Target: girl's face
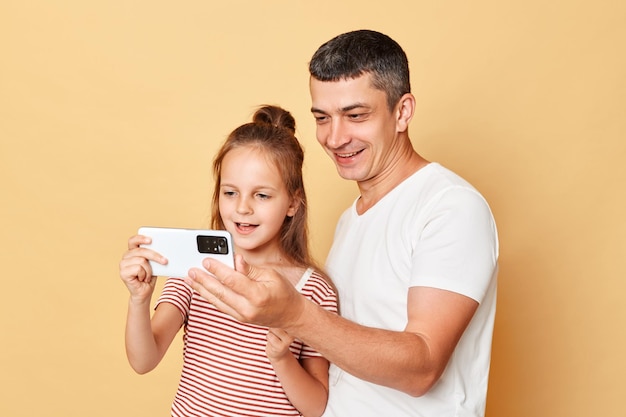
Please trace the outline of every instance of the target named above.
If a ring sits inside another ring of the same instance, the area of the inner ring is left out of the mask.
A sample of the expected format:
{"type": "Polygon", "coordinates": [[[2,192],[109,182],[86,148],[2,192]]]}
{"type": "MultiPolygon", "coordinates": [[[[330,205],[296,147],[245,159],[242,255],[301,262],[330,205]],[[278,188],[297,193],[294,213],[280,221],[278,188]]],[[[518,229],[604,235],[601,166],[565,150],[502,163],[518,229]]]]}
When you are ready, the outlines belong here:
{"type": "Polygon", "coordinates": [[[237,252],[242,254],[247,262],[254,264],[278,262],[280,256],[279,233],[286,216],[293,216],[297,209],[289,195],[283,180],[278,169],[266,156],[264,152],[255,147],[246,146],[230,150],[223,159],[221,169],[221,184],[219,192],[219,212],[225,227],[232,235],[237,252]]]}

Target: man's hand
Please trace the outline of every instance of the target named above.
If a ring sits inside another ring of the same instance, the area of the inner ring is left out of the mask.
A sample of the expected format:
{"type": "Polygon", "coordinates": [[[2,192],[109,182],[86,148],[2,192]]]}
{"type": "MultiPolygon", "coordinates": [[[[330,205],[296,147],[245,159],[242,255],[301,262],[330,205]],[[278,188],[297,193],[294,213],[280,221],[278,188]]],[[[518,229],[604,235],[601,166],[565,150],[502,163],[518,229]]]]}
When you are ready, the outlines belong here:
{"type": "Polygon", "coordinates": [[[297,324],[304,309],[306,300],[287,279],[274,270],[254,267],[247,265],[242,258],[239,254],[235,259],[236,271],[218,261],[208,258],[203,261],[203,265],[209,272],[196,268],[191,269],[185,281],[211,304],[221,311],[241,321],[269,327],[274,327],[286,329],[297,324]]]}

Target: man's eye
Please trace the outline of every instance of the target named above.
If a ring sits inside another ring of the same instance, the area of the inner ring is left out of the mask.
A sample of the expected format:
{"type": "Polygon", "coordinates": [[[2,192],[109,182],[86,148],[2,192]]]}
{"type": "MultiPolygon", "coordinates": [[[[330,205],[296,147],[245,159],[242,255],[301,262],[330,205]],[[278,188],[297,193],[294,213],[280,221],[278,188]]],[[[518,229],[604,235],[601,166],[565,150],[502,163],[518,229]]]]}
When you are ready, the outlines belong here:
{"type": "Polygon", "coordinates": [[[318,115],[319,116],[315,116],[316,123],[323,123],[327,121],[328,120],[328,116],[318,115]]]}

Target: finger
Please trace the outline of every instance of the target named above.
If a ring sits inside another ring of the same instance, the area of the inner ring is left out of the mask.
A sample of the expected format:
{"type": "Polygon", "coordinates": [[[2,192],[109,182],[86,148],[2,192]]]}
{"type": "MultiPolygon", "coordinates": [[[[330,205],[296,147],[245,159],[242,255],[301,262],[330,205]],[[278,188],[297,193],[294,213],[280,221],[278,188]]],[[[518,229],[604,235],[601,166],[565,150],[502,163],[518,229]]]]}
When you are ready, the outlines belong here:
{"type": "Polygon", "coordinates": [[[128,250],[133,249],[138,247],[141,245],[146,245],[151,243],[151,238],[146,236],[140,235],[136,235],[129,238],[128,243],[128,250]]]}
{"type": "MultiPolygon", "coordinates": [[[[237,271],[215,259],[209,258],[205,258],[201,264],[213,275],[222,281],[233,273],[237,273],[237,271]]],[[[236,255],[235,260],[236,263],[243,261],[241,255],[236,255]]],[[[241,264],[238,265],[238,267],[247,268],[241,264]]],[[[241,274],[246,273],[244,272],[238,272],[241,274]]]]}
{"type": "Polygon", "coordinates": [[[163,256],[157,252],[151,249],[143,247],[137,247],[129,250],[123,255],[123,259],[141,258],[159,263],[164,265],[168,263],[168,259],[163,256]]]}
{"type": "Polygon", "coordinates": [[[240,255],[236,255],[236,260],[238,269],[234,270],[221,262],[211,258],[207,258],[203,260],[203,266],[223,284],[234,292],[245,296],[250,290],[250,278],[241,271],[246,271],[249,273],[254,269],[245,263],[240,255]]]}
{"type": "Polygon", "coordinates": [[[203,260],[203,266],[221,282],[236,293],[250,300],[254,299],[256,286],[252,285],[251,281],[262,281],[262,273],[266,270],[252,266],[246,263],[241,255],[236,255],[235,259],[236,271],[228,266],[212,258],[207,258],[203,260]]]}
{"type": "Polygon", "coordinates": [[[150,265],[149,260],[142,256],[124,256],[120,261],[120,269],[123,269],[124,267],[136,265],[143,265],[149,267],[150,265]]]}
{"type": "Polygon", "coordinates": [[[152,274],[150,267],[142,264],[134,263],[128,265],[124,265],[120,267],[120,274],[121,278],[125,281],[136,280],[140,281],[144,281],[150,278],[152,274]]]}
{"type": "MultiPolygon", "coordinates": [[[[136,278],[141,281],[147,280],[148,283],[153,275],[154,277],[152,266],[149,261],[145,256],[152,256],[145,253],[143,257],[138,255],[140,249],[136,249],[137,253],[133,256],[125,255],[120,262],[120,274],[130,279],[136,278]]],[[[167,259],[160,257],[166,262],[167,262],[167,259]]],[[[157,262],[162,262],[157,257],[157,262]]],[[[161,256],[153,252],[151,252],[157,256],[161,256]]]]}
{"type": "Polygon", "coordinates": [[[136,265],[133,272],[139,281],[144,281],[148,275],[147,270],[146,272],[145,268],[140,265],[136,265]]]}
{"type": "Polygon", "coordinates": [[[188,273],[188,277],[183,280],[189,285],[205,299],[219,310],[241,321],[245,321],[243,317],[237,310],[237,302],[239,297],[229,288],[223,284],[214,276],[196,268],[192,268],[188,273]]]}
{"type": "Polygon", "coordinates": [[[235,256],[235,270],[245,275],[248,275],[249,271],[249,266],[245,261],[242,255],[238,254],[236,255],[235,256]]]}
{"type": "Polygon", "coordinates": [[[269,330],[266,336],[266,337],[268,344],[273,346],[281,342],[281,339],[274,333],[270,330],[269,330]]]}
{"type": "Polygon", "coordinates": [[[167,259],[163,256],[157,252],[149,248],[145,247],[141,245],[149,245],[152,241],[151,237],[140,235],[136,235],[129,238],[128,245],[128,251],[124,255],[125,258],[136,256],[141,256],[153,261],[163,264],[167,264],[167,259]]]}
{"type": "Polygon", "coordinates": [[[280,328],[270,328],[269,331],[275,336],[283,342],[287,343],[291,343],[293,339],[291,335],[284,330],[280,328]]]}
{"type": "Polygon", "coordinates": [[[245,262],[243,256],[239,255],[235,255],[235,263],[236,271],[241,273],[245,275],[250,279],[255,281],[259,278],[261,270],[250,265],[245,262]]]}
{"type": "Polygon", "coordinates": [[[269,327],[268,332],[273,334],[277,337],[282,339],[285,334],[286,336],[286,332],[284,330],[277,328],[270,328],[269,327]]]}

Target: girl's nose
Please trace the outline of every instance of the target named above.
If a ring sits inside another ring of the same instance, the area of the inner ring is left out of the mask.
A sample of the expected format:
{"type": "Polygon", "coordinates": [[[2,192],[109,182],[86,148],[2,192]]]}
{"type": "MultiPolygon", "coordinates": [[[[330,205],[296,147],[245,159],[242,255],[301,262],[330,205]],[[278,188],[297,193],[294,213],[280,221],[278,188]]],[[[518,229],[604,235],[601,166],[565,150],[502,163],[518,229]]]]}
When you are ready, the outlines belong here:
{"type": "Polygon", "coordinates": [[[237,213],[242,214],[248,214],[252,213],[252,209],[250,204],[248,198],[244,197],[242,197],[238,199],[237,208],[236,206],[237,213]]]}

